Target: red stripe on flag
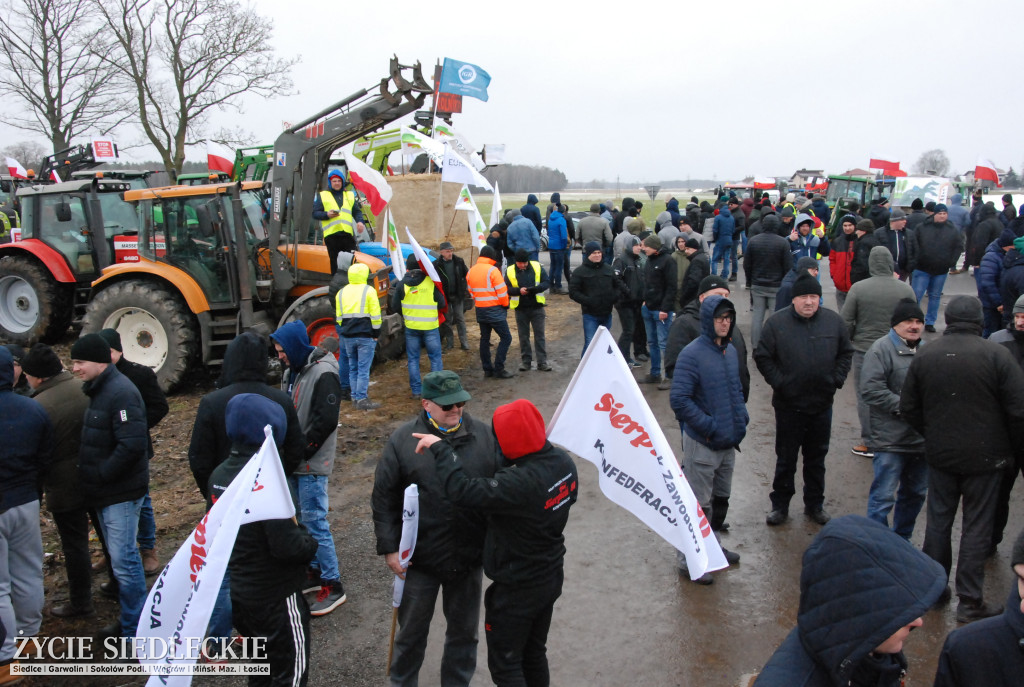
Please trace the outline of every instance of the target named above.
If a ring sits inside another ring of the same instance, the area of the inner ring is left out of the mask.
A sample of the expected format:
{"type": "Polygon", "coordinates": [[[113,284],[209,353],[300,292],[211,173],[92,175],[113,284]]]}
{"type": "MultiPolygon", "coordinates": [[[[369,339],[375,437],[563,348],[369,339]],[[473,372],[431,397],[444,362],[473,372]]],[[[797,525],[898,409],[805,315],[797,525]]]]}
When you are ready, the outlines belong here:
{"type": "Polygon", "coordinates": [[[374,215],[379,215],[384,209],[388,201],[381,196],[380,190],[370,181],[362,178],[354,170],[349,170],[350,182],[359,190],[363,192],[369,202],[374,215]]]}

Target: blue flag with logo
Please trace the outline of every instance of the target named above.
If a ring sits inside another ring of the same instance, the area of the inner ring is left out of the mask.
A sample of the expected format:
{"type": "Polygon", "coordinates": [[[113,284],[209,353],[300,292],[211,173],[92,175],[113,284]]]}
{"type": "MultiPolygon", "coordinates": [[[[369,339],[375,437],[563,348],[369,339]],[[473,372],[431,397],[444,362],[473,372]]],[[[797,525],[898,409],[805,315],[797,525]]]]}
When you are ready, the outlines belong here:
{"type": "Polygon", "coordinates": [[[488,100],[487,88],[490,81],[489,74],[476,65],[445,58],[442,70],[439,92],[458,94],[473,97],[484,101],[488,100]]]}

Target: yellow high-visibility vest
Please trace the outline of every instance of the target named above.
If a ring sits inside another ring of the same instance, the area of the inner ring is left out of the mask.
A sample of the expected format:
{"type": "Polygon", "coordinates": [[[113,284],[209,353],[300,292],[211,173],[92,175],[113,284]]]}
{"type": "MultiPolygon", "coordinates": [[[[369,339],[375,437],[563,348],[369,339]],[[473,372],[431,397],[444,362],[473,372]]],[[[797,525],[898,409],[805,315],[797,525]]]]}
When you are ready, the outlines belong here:
{"type": "Polygon", "coordinates": [[[402,311],[405,327],[416,330],[430,330],[439,328],[438,308],[434,298],[435,285],[429,278],[425,278],[421,283],[415,286],[404,285],[404,296],[402,300],[402,311]]]}
{"type": "Polygon", "coordinates": [[[336,320],[338,324],[342,324],[343,320],[366,317],[370,318],[372,327],[379,328],[382,322],[379,302],[375,289],[366,283],[360,284],[356,283],[348,285],[338,292],[336,299],[336,320]]]}
{"type": "MultiPolygon", "coordinates": [[[[507,269],[507,273],[509,281],[513,288],[512,292],[509,293],[510,299],[510,308],[513,309],[517,308],[520,298],[519,291],[519,287],[516,276],[516,265],[512,264],[507,269]]],[[[533,267],[535,278],[535,285],[540,284],[541,280],[541,268],[539,262],[531,260],[529,264],[533,267]]],[[[540,292],[534,295],[538,303],[543,306],[546,302],[545,292],[540,292]]]]}
{"type": "Polygon", "coordinates": [[[323,191],[319,193],[325,212],[335,211],[340,214],[336,217],[320,221],[324,237],[331,235],[340,231],[355,235],[355,225],[353,211],[355,200],[355,193],[345,190],[343,194],[343,205],[339,207],[331,191],[323,191]]]}

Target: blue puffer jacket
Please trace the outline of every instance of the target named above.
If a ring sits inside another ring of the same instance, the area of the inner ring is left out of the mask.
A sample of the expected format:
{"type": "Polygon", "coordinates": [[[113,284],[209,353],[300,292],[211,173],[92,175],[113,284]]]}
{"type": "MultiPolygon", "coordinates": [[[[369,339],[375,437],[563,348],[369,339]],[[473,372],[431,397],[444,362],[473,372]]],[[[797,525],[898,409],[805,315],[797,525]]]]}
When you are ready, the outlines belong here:
{"type": "Polygon", "coordinates": [[[547,225],[548,245],[548,250],[564,250],[568,243],[567,224],[563,214],[559,211],[555,210],[549,216],[547,225]]]}
{"type": "Polygon", "coordinates": [[[508,225],[506,242],[509,249],[513,254],[519,249],[523,249],[531,253],[531,257],[535,258],[540,249],[540,237],[538,231],[531,220],[521,215],[508,225]]]}
{"type": "Polygon", "coordinates": [[[730,213],[727,209],[723,208],[715,218],[713,222],[713,239],[719,244],[723,246],[731,246],[735,229],[735,221],[730,213]]]}
{"type": "Polygon", "coordinates": [[[0,434],[4,439],[3,458],[0,462],[0,512],[40,499],[42,478],[51,461],[53,446],[53,433],[48,414],[37,401],[12,392],[13,372],[13,357],[6,347],[0,346],[0,434]]]}
{"type": "Polygon", "coordinates": [[[987,247],[978,267],[975,272],[978,296],[985,308],[998,308],[1002,303],[1002,298],[1000,290],[1000,283],[1003,270],[1003,264],[1006,254],[999,245],[997,241],[992,241],[987,247]]]}
{"type": "Polygon", "coordinates": [[[850,515],[834,519],[825,526],[804,553],[800,584],[801,593],[797,625],[767,662],[754,687],[830,687],[849,684],[898,685],[905,660],[900,653],[885,661],[872,660],[871,652],[897,631],[925,614],[946,586],[946,573],[940,565],[886,527],[861,516],[850,515]]]}
{"type": "Polygon", "coordinates": [[[735,349],[728,341],[735,326],[735,306],[725,298],[716,295],[705,298],[700,308],[701,336],[690,343],[680,352],[675,365],[670,396],[670,405],[689,436],[712,450],[722,450],[738,446],[744,437],[749,418],[744,401],[738,359],[735,349]],[[715,343],[714,314],[721,306],[726,306],[734,312],[734,320],[725,344],[715,343]]]}

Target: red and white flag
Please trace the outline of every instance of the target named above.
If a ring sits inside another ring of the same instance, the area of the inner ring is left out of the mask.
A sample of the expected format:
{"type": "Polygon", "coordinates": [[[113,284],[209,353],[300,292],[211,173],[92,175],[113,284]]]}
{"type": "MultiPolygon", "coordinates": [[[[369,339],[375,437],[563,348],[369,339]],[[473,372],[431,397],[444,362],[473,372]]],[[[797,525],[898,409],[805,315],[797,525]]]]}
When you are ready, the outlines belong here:
{"type": "Polygon", "coordinates": [[[56,183],[61,183],[62,180],[56,170],[51,170],[50,175],[50,180],[56,183]]]}
{"type": "Polygon", "coordinates": [[[6,157],[6,162],[9,173],[12,177],[19,179],[28,179],[27,172],[20,162],[11,157],[6,157]]]}
{"type": "Polygon", "coordinates": [[[393,192],[390,186],[382,175],[349,152],[345,150],[344,157],[349,176],[349,182],[365,195],[375,216],[380,215],[392,198],[393,192]]]}
{"type": "Polygon", "coordinates": [[[975,175],[975,181],[991,181],[995,183],[996,187],[1001,188],[999,176],[994,163],[987,159],[980,158],[976,164],[975,175]]]}
{"type": "MultiPolygon", "coordinates": [[[[440,278],[431,260],[415,239],[406,225],[406,232],[420,267],[434,283],[439,291],[443,291],[440,278]]],[[[443,316],[447,311],[447,303],[438,304],[439,321],[443,323],[447,319],[443,316]]]]}
{"type": "MultiPolygon", "coordinates": [[[[416,545],[418,534],[419,508],[419,502],[418,485],[411,484],[405,488],[403,508],[402,527],[399,550],[399,562],[405,570],[408,567],[416,545]]],[[[404,579],[395,574],[393,590],[393,607],[399,609],[404,591],[404,579]]]]}
{"type": "Polygon", "coordinates": [[[235,151],[224,145],[214,141],[207,140],[207,146],[208,168],[211,171],[221,172],[233,178],[235,158],[235,151]]]}
{"type": "Polygon", "coordinates": [[[892,159],[888,157],[882,158],[871,158],[869,161],[869,169],[877,169],[886,172],[900,171],[900,163],[897,161],[892,161],[892,159]]]}
{"type": "Polygon", "coordinates": [[[610,332],[602,326],[598,329],[548,425],[548,439],[595,464],[599,470],[599,485],[606,497],[635,515],[656,533],[685,555],[690,576],[695,580],[707,572],[728,567],[721,547],[682,472],[669,445],[610,332]]]}

